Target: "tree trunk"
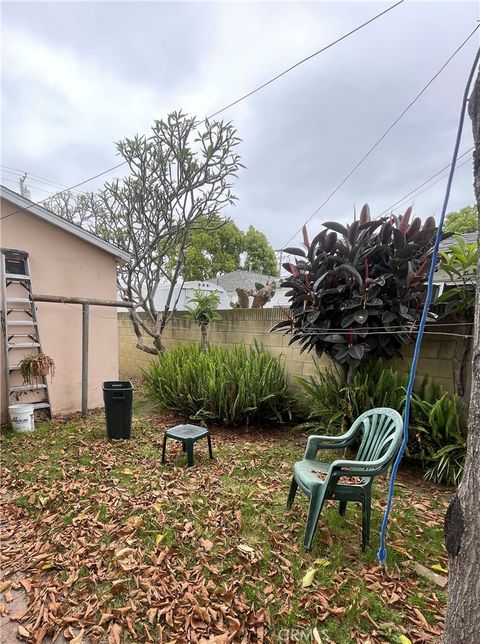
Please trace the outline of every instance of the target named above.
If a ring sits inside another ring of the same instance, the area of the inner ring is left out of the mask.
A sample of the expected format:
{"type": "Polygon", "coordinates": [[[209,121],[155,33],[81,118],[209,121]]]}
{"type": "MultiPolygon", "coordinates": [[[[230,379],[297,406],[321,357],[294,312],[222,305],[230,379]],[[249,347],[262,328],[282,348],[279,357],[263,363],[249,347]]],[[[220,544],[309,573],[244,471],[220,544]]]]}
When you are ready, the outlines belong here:
{"type": "MultiPolygon", "coordinates": [[[[444,644],[477,644],[480,640],[480,260],[479,262],[476,286],[475,323],[472,342],[472,379],[467,442],[467,451],[464,474],[458,489],[451,502],[445,518],[445,540],[449,558],[449,572],[448,601],[444,637],[444,644]]],[[[480,72],[470,97],[469,112],[472,122],[475,148],[474,153],[474,185],[477,207],[480,214],[480,72]]]]}
{"type": "Polygon", "coordinates": [[[207,347],[207,325],[205,324],[201,324],[201,346],[202,352],[206,353],[207,347]]]}
{"type": "Polygon", "coordinates": [[[161,334],[151,336],[155,347],[146,346],[144,342],[142,331],[139,324],[134,312],[130,311],[129,314],[135,333],[137,337],[137,341],[136,348],[150,354],[156,355],[163,352],[165,348],[162,343],[161,334]]]}
{"type": "MultiPolygon", "coordinates": [[[[467,337],[458,337],[455,343],[455,352],[453,362],[453,367],[454,387],[455,391],[462,401],[468,405],[467,370],[470,365],[469,361],[471,345],[471,338],[467,337]]],[[[457,320],[458,326],[455,331],[466,336],[471,334],[472,327],[468,320],[461,318],[457,320]]]]}

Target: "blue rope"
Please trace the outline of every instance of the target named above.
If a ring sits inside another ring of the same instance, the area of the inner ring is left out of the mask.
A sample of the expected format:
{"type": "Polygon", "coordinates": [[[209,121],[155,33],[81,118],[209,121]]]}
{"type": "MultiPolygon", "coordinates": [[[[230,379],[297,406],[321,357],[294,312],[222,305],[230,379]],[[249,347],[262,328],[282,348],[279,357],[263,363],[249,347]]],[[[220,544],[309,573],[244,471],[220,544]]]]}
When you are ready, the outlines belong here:
{"type": "Polygon", "coordinates": [[[408,441],[408,432],[410,413],[411,399],[419,356],[428,313],[432,298],[434,273],[436,268],[439,247],[442,236],[442,231],[458,155],[470,87],[474,74],[480,58],[480,47],[475,57],[473,65],[469,75],[464,93],[451,166],[449,174],[439,223],[436,233],[427,285],[427,291],[415,345],[406,393],[403,428],[403,437],[401,445],[392,467],[389,485],[387,503],[381,526],[380,537],[380,546],[377,552],[377,558],[381,565],[385,563],[387,555],[385,542],[387,526],[393,500],[395,481],[398,468],[408,441]]]}

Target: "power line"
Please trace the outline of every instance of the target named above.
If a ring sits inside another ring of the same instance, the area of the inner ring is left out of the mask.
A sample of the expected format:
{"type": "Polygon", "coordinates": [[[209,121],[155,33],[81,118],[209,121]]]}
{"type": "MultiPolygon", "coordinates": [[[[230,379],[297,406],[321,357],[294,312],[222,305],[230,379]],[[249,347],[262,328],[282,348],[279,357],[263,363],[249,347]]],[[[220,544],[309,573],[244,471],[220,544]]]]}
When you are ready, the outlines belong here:
{"type": "MultiPolygon", "coordinates": [[[[58,186],[53,185],[48,182],[36,178],[27,171],[21,172],[23,173],[2,169],[1,176],[1,182],[9,182],[18,185],[20,179],[26,176],[25,184],[37,191],[44,192],[50,196],[46,198],[51,198],[58,189],[58,186]],[[48,191],[45,186],[50,186],[48,191]],[[6,176],[6,173],[13,176],[6,176]]],[[[78,194],[82,194],[79,191],[78,194]]]]}
{"type": "Polygon", "coordinates": [[[37,175],[28,170],[21,170],[2,165],[1,167],[2,173],[5,172],[18,176],[22,176],[27,173],[27,178],[31,183],[31,181],[39,183],[56,188],[68,188],[67,185],[51,179],[37,175]]]}
{"type": "MultiPolygon", "coordinates": [[[[450,168],[450,164],[449,164],[433,175],[428,179],[422,183],[381,213],[377,218],[381,217],[395,208],[402,206],[409,201],[430,188],[437,183],[449,175],[442,175],[439,179],[418,192],[416,191],[418,190],[427,184],[433,179],[450,168]]],[[[461,167],[470,162],[472,158],[469,158],[457,166],[457,170],[461,167]]],[[[461,158],[473,150],[473,146],[461,155],[459,159],[461,158]]]]}
{"type": "MultiPolygon", "coordinates": [[[[19,184],[18,179],[13,179],[6,177],[2,177],[2,181],[11,183],[17,186],[17,188],[19,184]]],[[[31,186],[34,187],[36,191],[37,190],[45,193],[49,195],[51,195],[51,191],[46,190],[46,189],[38,187],[39,186],[31,186]]]]}
{"type": "Polygon", "coordinates": [[[317,56],[355,33],[379,18],[395,8],[404,2],[404,0],[400,0],[400,1],[386,9],[342,36],[315,52],[306,57],[283,71],[271,79],[219,110],[207,118],[212,118],[224,111],[232,107],[271,84],[297,67],[317,56]]]}
{"type": "MultiPolygon", "coordinates": [[[[233,102],[218,110],[207,118],[211,119],[222,112],[244,100],[253,94],[259,91],[302,64],[337,44],[387,13],[403,3],[406,0],[398,0],[400,1],[389,7],[358,26],[329,44],[296,63],[276,76],[233,102]]],[[[51,198],[58,196],[64,193],[87,183],[120,167],[128,163],[124,161],[109,168],[108,169],[53,195],[51,198]]],[[[1,216],[0,221],[20,212],[25,209],[19,209],[2,217],[1,216]]],[[[44,203],[48,199],[44,199],[38,203],[44,203]]]]}
{"type": "MultiPolygon", "coordinates": [[[[62,191],[55,193],[49,197],[37,203],[41,204],[48,200],[61,195],[89,182],[107,173],[124,165],[127,161],[124,161],[112,167],[105,171],[99,173],[78,183],[73,185],[62,191]]],[[[27,207],[18,209],[0,218],[0,222],[1,221],[20,212],[27,210],[27,211],[32,207],[27,205],[27,207]]],[[[38,206],[38,204],[32,202],[32,206],[38,206]]]]}
{"type": "Polygon", "coordinates": [[[478,24],[475,28],[450,56],[440,68],[415,97],[397,117],[393,122],[381,136],[354,166],[335,188],[305,222],[290,238],[284,245],[285,248],[302,230],[303,226],[307,224],[322,209],[347,181],[391,131],[420,98],[427,89],[436,79],[451,61],[473,36],[480,27],[478,24]]]}
{"type": "MultiPolygon", "coordinates": [[[[306,332],[305,335],[328,335],[334,333],[347,333],[350,329],[343,327],[333,327],[323,330],[306,332]]],[[[387,330],[394,332],[396,331],[415,332],[416,321],[409,324],[397,325],[389,325],[387,330]]],[[[435,328],[442,327],[458,327],[458,322],[451,323],[439,321],[426,322],[426,326],[435,328]]],[[[210,323],[213,329],[217,327],[232,327],[227,317],[210,323]]],[[[364,330],[372,331],[385,331],[386,327],[384,326],[373,326],[364,327],[364,330]]],[[[473,322],[466,322],[465,325],[473,326],[473,322]]],[[[355,330],[361,331],[363,327],[357,327],[355,330]]],[[[271,322],[276,322],[279,320],[271,320],[271,322]]],[[[219,314],[223,311],[219,308],[219,314]]],[[[177,310],[177,313],[181,313],[182,311],[177,310]]],[[[187,323],[187,318],[179,318],[184,319],[187,323]]],[[[271,309],[263,309],[266,310],[274,310],[273,308],[271,309]]],[[[277,333],[281,334],[280,329],[277,333]]],[[[222,330],[228,331],[228,328],[222,330]]],[[[240,311],[245,309],[239,309],[240,311]]]]}
{"type": "MultiPolygon", "coordinates": [[[[415,198],[441,181],[443,181],[448,175],[448,173],[442,176],[431,184],[415,194],[413,198],[415,198]]],[[[467,160],[463,162],[463,163],[456,166],[456,170],[469,163],[471,163],[471,159],[467,159],[467,160]]],[[[409,201],[407,201],[402,204],[398,207],[401,207],[407,203],[409,201]]]]}
{"type": "MultiPolygon", "coordinates": [[[[399,330],[387,330],[383,327],[369,327],[365,335],[399,335],[399,330]]],[[[469,338],[474,336],[470,334],[463,334],[447,331],[425,331],[424,334],[469,338]]],[[[325,331],[316,331],[304,333],[306,335],[325,336],[330,335],[335,332],[347,333],[348,329],[341,328],[339,329],[332,329],[325,331]]],[[[110,321],[115,320],[116,316],[112,314],[112,317],[103,316],[90,310],[90,315],[97,318],[110,321]]],[[[401,332],[409,334],[416,333],[416,328],[406,329],[400,326],[401,332]]],[[[255,335],[261,336],[263,335],[272,337],[270,331],[255,331],[255,335]]],[[[449,326],[458,326],[457,323],[444,323],[430,323],[430,325],[449,326]]],[[[211,322],[210,332],[215,332],[215,325],[222,324],[219,321],[211,322]]],[[[229,328],[221,331],[223,333],[230,333],[238,335],[233,329],[229,328]]],[[[78,305],[65,302],[61,303],[68,307],[76,307],[78,305]]],[[[392,329],[396,329],[396,327],[388,327],[392,329]]],[[[353,332],[360,329],[353,329],[353,332]]],[[[276,335],[282,335],[280,332],[276,335]]]]}
{"type": "Polygon", "coordinates": [[[35,174],[29,171],[24,169],[22,170],[3,165],[1,166],[2,172],[5,172],[16,175],[22,175],[26,173],[30,178],[49,185],[55,185],[64,188],[68,187],[67,185],[53,180],[50,180],[35,174]]]}

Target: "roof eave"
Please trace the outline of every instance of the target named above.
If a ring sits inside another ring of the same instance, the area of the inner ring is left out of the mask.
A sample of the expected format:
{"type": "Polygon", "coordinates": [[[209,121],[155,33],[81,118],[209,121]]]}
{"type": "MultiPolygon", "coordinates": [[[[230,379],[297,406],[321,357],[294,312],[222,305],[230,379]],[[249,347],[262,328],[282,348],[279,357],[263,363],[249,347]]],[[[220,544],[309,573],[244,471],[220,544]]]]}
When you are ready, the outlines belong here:
{"type": "Polygon", "coordinates": [[[19,208],[35,215],[43,220],[68,232],[101,249],[114,256],[119,264],[127,263],[131,257],[128,253],[105,241],[93,234],[59,216],[2,185],[0,188],[1,197],[19,208]]]}

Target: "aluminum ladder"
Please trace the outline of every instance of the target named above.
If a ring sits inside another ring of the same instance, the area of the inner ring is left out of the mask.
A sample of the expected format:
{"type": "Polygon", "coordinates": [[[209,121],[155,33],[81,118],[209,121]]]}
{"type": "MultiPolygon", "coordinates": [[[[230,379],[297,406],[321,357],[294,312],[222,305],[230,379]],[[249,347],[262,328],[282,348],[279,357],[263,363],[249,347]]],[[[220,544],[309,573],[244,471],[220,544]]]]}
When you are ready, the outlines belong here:
{"type": "Polygon", "coordinates": [[[19,363],[26,356],[33,352],[38,353],[42,352],[35,304],[32,299],[32,283],[29,259],[27,251],[5,248],[1,248],[2,288],[2,323],[4,351],[5,381],[7,406],[14,404],[32,404],[35,411],[40,410],[42,416],[52,417],[47,377],[39,376],[33,384],[26,384],[22,382],[19,363]]]}

